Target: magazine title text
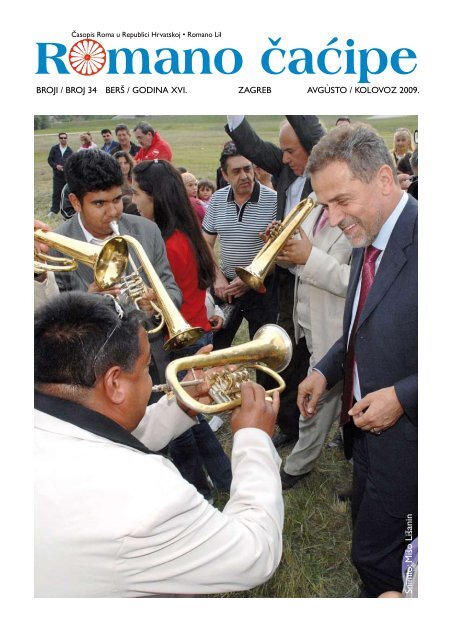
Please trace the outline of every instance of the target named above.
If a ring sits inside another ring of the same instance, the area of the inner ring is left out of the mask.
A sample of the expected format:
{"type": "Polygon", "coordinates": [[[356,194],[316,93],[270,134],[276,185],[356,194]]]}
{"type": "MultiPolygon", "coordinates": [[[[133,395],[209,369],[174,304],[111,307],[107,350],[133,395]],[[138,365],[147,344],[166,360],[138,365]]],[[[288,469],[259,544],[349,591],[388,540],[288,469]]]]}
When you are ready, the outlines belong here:
{"type": "MultiPolygon", "coordinates": [[[[126,47],[107,49],[98,41],[90,38],[83,38],[70,47],[58,42],[37,42],[38,63],[37,74],[69,74],[73,72],[90,77],[103,70],[110,75],[205,75],[216,74],[233,75],[239,73],[244,65],[244,57],[237,48],[226,47],[213,51],[200,47],[180,50],[170,47],[166,47],[152,50],[141,47],[133,49],[126,47]]],[[[260,67],[266,73],[273,76],[288,74],[304,76],[335,76],[342,75],[352,77],[362,84],[369,83],[387,70],[400,75],[411,75],[417,69],[417,56],[413,49],[406,47],[388,51],[378,47],[359,48],[351,37],[340,43],[339,37],[333,37],[321,50],[313,50],[301,46],[285,48],[281,37],[274,39],[269,37],[264,50],[260,56],[260,67]]]]}

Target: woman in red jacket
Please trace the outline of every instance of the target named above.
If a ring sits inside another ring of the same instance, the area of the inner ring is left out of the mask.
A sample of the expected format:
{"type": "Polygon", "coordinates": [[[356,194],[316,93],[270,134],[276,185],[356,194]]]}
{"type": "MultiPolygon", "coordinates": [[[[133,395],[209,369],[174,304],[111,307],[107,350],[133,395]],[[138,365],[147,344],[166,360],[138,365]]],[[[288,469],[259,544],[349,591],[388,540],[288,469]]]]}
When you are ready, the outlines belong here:
{"type": "MultiPolygon", "coordinates": [[[[155,222],[160,229],[165,243],[168,259],[176,282],[182,293],[181,314],[190,325],[204,328],[205,333],[196,344],[169,354],[169,360],[193,354],[202,346],[212,343],[212,332],[206,309],[206,291],[212,284],[215,274],[215,265],[189,201],[180,173],[165,159],[139,162],[133,169],[133,199],[141,215],[155,222]]],[[[228,491],[231,483],[231,464],[206,420],[200,416],[200,423],[173,441],[169,447],[173,461],[183,476],[190,482],[208,499],[213,498],[203,470],[203,464],[217,489],[228,491]]]]}

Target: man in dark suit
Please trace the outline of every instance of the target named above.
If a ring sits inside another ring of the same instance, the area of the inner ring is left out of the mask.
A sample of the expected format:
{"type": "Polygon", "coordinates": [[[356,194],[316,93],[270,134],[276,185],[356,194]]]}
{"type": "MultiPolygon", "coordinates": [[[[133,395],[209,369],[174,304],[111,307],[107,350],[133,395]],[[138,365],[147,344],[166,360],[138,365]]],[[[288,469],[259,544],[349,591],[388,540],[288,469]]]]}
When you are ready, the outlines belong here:
{"type": "Polygon", "coordinates": [[[62,190],[65,184],[64,167],[68,159],[73,153],[72,149],[68,146],[68,136],[66,132],[61,132],[58,134],[59,144],[52,146],[49,153],[48,159],[48,163],[51,167],[53,171],[53,188],[51,209],[48,215],[58,214],[60,210],[60,202],[62,190]]]}
{"type": "MultiPolygon", "coordinates": [[[[287,115],[287,121],[281,126],[279,134],[279,146],[262,140],[243,116],[228,116],[227,133],[234,141],[240,153],[273,176],[277,192],[277,220],[282,220],[299,202],[312,192],[310,181],[305,174],[306,165],[311,150],[324,134],[324,130],[317,116],[311,115],[287,115]]],[[[277,447],[297,441],[299,433],[299,412],[296,404],[297,386],[301,379],[301,372],[308,370],[310,355],[303,341],[295,345],[293,313],[296,265],[288,265],[287,267],[277,266],[274,286],[278,287],[279,305],[278,323],[286,330],[293,343],[293,358],[290,364],[282,374],[286,384],[286,391],[282,394],[278,422],[280,434],[274,438],[274,443],[277,447]]]]}
{"type": "MultiPolygon", "coordinates": [[[[123,214],[122,187],[123,178],[120,167],[114,158],[105,152],[96,149],[74,154],[66,168],[65,173],[69,191],[69,200],[77,213],[54,230],[73,239],[100,245],[114,234],[111,227],[112,222],[117,223],[120,235],[130,235],[139,241],[162,283],[174,303],[179,307],[182,300],[181,293],[173,277],[160,231],[154,222],[138,216],[123,214]]],[[[80,263],[75,271],[55,274],[60,291],[79,291],[100,292],[94,281],[93,269],[80,263]]],[[[162,336],[153,337],[153,357],[156,363],[158,379],[163,381],[165,365],[163,357],[162,336]]],[[[118,288],[108,293],[119,293],[118,288]]]]}
{"type": "Polygon", "coordinates": [[[417,201],[400,189],[393,163],[383,139],[371,128],[359,124],[334,128],[313,149],[307,168],[319,201],[327,207],[330,226],[339,226],[353,246],[351,273],[345,308],[343,334],[309,376],[299,386],[298,405],[303,417],[313,416],[321,393],[344,378],[342,417],[346,454],[353,457],[354,469],[352,506],[353,526],[352,557],[363,582],[362,597],[376,597],[386,591],[402,591],[401,564],[407,543],[417,536],[417,426],[418,422],[417,375],[417,201]]]}

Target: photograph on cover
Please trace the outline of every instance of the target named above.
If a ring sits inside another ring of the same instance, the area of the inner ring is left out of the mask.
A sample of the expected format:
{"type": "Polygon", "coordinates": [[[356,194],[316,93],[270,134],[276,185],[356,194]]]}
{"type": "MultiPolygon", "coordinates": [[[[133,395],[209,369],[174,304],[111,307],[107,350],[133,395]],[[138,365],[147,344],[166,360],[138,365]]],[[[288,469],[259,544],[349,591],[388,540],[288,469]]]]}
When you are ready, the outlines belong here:
{"type": "Polygon", "coordinates": [[[34,115],[35,293],[35,400],[36,434],[35,597],[148,597],[299,598],[418,597],[417,489],[417,280],[418,116],[341,114],[312,116],[254,115],[34,115]]]}

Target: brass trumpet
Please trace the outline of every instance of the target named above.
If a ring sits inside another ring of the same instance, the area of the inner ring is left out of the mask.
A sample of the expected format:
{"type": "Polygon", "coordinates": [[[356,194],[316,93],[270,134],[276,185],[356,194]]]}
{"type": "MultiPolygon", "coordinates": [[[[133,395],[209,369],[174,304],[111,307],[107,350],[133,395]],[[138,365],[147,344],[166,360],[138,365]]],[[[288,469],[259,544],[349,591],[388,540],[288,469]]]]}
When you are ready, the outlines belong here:
{"type": "Polygon", "coordinates": [[[34,268],[36,273],[41,273],[45,271],[61,271],[65,272],[75,270],[80,262],[93,269],[95,282],[100,289],[108,289],[118,282],[125,271],[128,263],[128,250],[127,243],[120,237],[114,237],[101,246],[78,240],[73,239],[57,233],[37,229],[34,233],[34,239],[71,257],[73,259],[51,257],[39,252],[35,252],[34,268]]]}
{"type": "Polygon", "coordinates": [[[198,413],[213,414],[229,411],[241,404],[240,391],[240,383],[248,379],[245,369],[257,369],[271,376],[278,383],[278,387],[266,391],[266,396],[270,396],[277,390],[280,394],[285,388],[285,382],[277,373],[287,368],[292,356],[292,345],[289,337],[285,330],[276,325],[269,324],[261,327],[256,333],[253,340],[243,344],[223,349],[206,354],[200,354],[177,359],[171,362],[166,369],[167,390],[171,390],[182,404],[198,413]],[[210,394],[215,403],[208,405],[200,402],[191,397],[183,387],[189,384],[179,382],[177,375],[179,371],[188,370],[193,368],[204,369],[226,364],[231,365],[239,365],[239,369],[229,372],[208,374],[204,379],[198,382],[208,381],[211,385],[210,394]]]}
{"type": "MultiPolygon", "coordinates": [[[[169,339],[165,341],[163,346],[165,351],[182,348],[193,344],[205,333],[201,327],[193,327],[185,321],[181,314],[171,299],[141,245],[135,238],[127,235],[116,235],[115,239],[121,238],[128,246],[133,248],[139,260],[145,274],[157,298],[157,304],[151,301],[152,307],[161,318],[159,326],[148,331],[149,334],[157,333],[166,323],[169,339]]],[[[120,283],[123,290],[135,301],[141,300],[146,291],[145,284],[133,259],[129,252],[129,261],[133,270],[133,274],[123,277],[120,283]]],[[[111,227],[115,234],[119,234],[118,223],[112,222],[111,227]]]]}
{"type": "Polygon", "coordinates": [[[310,198],[306,198],[299,203],[293,208],[282,222],[275,225],[271,231],[270,237],[255,257],[250,265],[246,267],[236,267],[235,271],[240,278],[251,288],[261,293],[265,292],[264,280],[267,274],[278,255],[284,245],[306,219],[313,209],[318,203],[310,198]]]}

